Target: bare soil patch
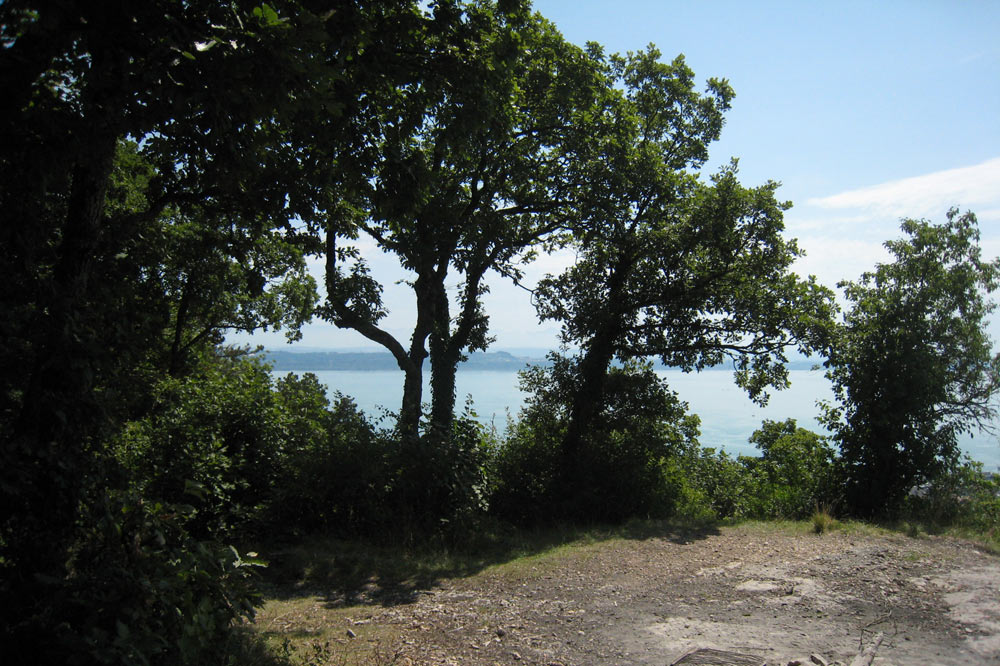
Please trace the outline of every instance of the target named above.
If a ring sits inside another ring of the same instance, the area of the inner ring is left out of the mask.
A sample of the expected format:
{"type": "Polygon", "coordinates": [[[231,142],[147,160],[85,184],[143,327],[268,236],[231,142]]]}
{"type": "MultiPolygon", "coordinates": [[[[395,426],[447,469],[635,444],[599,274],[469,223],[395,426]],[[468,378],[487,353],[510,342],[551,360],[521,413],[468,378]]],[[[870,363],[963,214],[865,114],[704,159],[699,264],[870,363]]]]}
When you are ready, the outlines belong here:
{"type": "Polygon", "coordinates": [[[966,542],[945,538],[833,531],[819,536],[801,531],[752,524],[716,530],[671,532],[633,538],[622,538],[566,549],[489,568],[471,576],[443,581],[390,604],[355,605],[330,596],[316,606],[316,621],[342,625],[328,628],[343,641],[364,640],[358,628],[381,628],[381,635],[393,636],[395,661],[404,664],[543,664],[548,665],[671,664],[693,650],[708,648],[752,655],[772,665],[817,655],[827,662],[848,662],[880,631],[886,635],[873,663],[959,665],[1000,663],[1000,559],[966,542]]]}

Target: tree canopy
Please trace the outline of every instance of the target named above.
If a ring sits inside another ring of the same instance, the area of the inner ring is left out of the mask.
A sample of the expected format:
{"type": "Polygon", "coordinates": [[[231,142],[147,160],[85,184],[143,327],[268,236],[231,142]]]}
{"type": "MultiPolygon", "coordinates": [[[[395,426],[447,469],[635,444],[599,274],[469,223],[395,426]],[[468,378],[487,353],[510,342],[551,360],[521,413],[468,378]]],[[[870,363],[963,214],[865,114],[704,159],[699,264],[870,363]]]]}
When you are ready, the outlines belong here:
{"type": "MultiPolygon", "coordinates": [[[[588,55],[565,42],[551,24],[519,7],[480,2],[465,5],[461,20],[443,34],[428,27],[421,42],[424,55],[420,79],[400,89],[379,114],[379,131],[371,137],[379,154],[369,178],[358,181],[326,232],[328,304],[324,315],[338,326],[352,328],[391,351],[406,375],[399,430],[408,440],[416,437],[421,411],[422,362],[430,355],[432,396],[431,427],[438,435],[449,432],[455,407],[454,373],[464,353],[488,346],[488,316],[481,307],[488,271],[517,280],[521,268],[548,236],[567,224],[569,192],[576,186],[569,167],[586,133],[586,114],[601,80],[588,55]],[[378,327],[385,312],[380,286],[370,275],[365,260],[351,243],[353,234],[364,234],[411,273],[417,315],[408,345],[378,327]],[[458,296],[447,293],[450,280],[458,280],[458,296]]],[[[435,7],[435,16],[451,9],[449,4],[435,7]]]]}
{"type": "Polygon", "coordinates": [[[609,89],[601,131],[584,169],[587,179],[573,230],[577,260],[564,274],[543,280],[535,294],[541,318],[561,321],[563,342],[580,346],[578,389],[573,399],[566,439],[567,451],[573,451],[602,403],[603,383],[611,360],[656,357],[671,366],[694,370],[716,365],[728,357],[735,362],[737,383],[761,400],[766,386],[785,386],[785,348],[795,346],[807,353],[821,348],[833,309],[832,293],[811,279],[799,279],[789,268],[800,252],[794,241],[784,239],[782,213],[788,206],[775,199],[776,182],[750,189],[739,184],[735,162],[704,183],[696,172],[708,157],[708,144],[718,138],[733,92],[725,80],[709,79],[705,95],[696,92],[694,76],[681,57],[663,64],[658,51],[652,50],[606,59],[606,68],[616,86],[609,89]]]}
{"type": "MultiPolygon", "coordinates": [[[[150,409],[152,388],[165,372],[185,373],[231,329],[284,324],[294,330],[311,312],[311,280],[303,269],[312,238],[300,232],[328,207],[326,186],[344,160],[324,159],[357,153],[358,135],[346,119],[365,106],[358,81],[383,77],[385,48],[365,46],[383,25],[387,36],[405,31],[423,12],[412,2],[387,2],[359,7],[349,2],[311,12],[309,4],[170,0],[147,3],[13,0],[0,4],[0,69],[5,91],[0,103],[0,278],[6,286],[0,297],[0,556],[3,636],[40,636],[69,580],[70,553],[93,536],[98,524],[111,526],[147,510],[111,512],[109,495],[120,496],[119,472],[106,447],[125,421],[150,409]],[[321,109],[324,121],[296,134],[293,123],[321,109]],[[364,67],[344,66],[356,58],[364,67]]],[[[36,647],[40,639],[12,641],[36,647]]]]}

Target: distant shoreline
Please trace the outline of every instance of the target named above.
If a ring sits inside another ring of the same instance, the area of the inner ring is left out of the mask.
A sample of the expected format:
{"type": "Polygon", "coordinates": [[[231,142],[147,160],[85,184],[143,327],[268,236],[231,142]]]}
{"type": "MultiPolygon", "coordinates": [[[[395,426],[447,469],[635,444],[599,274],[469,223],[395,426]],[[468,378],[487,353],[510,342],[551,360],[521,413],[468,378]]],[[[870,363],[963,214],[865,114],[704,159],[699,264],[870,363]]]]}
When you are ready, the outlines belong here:
{"type": "MultiPolygon", "coordinates": [[[[260,355],[278,371],[398,371],[399,367],[394,357],[389,352],[307,352],[264,350],[260,355]]],[[[513,372],[522,370],[531,365],[547,365],[551,362],[544,358],[518,356],[502,351],[496,352],[476,352],[468,355],[468,359],[458,366],[459,370],[467,370],[513,372]]],[[[425,369],[430,364],[425,360],[425,369]]]]}
{"type": "MultiPolygon", "coordinates": [[[[335,351],[300,351],[265,349],[258,355],[271,365],[274,371],[352,371],[357,372],[400,371],[395,359],[389,352],[335,351]]],[[[551,361],[540,351],[531,355],[516,355],[506,351],[486,352],[476,352],[469,354],[467,360],[458,365],[458,371],[481,371],[516,372],[531,366],[551,366],[551,361]]],[[[789,370],[810,370],[820,362],[806,359],[790,361],[787,365],[789,370]]],[[[731,370],[731,365],[721,365],[707,370],[731,370]]],[[[670,369],[657,363],[658,369],[670,369]]],[[[425,360],[425,370],[430,364],[425,360]]]]}

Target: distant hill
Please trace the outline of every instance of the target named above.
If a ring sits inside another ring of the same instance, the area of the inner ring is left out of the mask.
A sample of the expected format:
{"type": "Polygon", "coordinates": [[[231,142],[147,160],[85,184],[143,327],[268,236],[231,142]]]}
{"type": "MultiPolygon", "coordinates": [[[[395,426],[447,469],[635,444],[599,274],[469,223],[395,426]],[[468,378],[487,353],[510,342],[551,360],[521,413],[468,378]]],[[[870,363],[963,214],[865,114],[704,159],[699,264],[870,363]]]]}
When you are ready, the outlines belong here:
{"type": "MultiPolygon", "coordinates": [[[[289,350],[276,350],[266,349],[260,354],[278,371],[394,371],[399,369],[394,357],[389,352],[365,351],[289,350]]],[[[516,355],[506,351],[491,352],[476,352],[469,355],[468,360],[458,366],[458,371],[489,371],[512,372],[521,370],[530,365],[548,366],[552,363],[541,355],[516,355]]],[[[816,365],[821,363],[823,359],[804,359],[800,357],[792,359],[787,365],[789,370],[810,370],[816,365]]],[[[732,370],[731,364],[723,364],[706,370],[732,370]]],[[[661,364],[655,363],[656,368],[665,368],[661,364]]],[[[430,364],[425,361],[425,370],[430,364]]]]}
{"type": "MultiPolygon", "coordinates": [[[[275,371],[381,371],[399,369],[394,357],[389,352],[354,352],[265,350],[261,355],[272,365],[275,371]]],[[[507,352],[478,352],[470,354],[467,361],[459,365],[459,371],[500,371],[511,372],[523,369],[529,365],[547,364],[546,359],[512,355],[507,352]]]]}

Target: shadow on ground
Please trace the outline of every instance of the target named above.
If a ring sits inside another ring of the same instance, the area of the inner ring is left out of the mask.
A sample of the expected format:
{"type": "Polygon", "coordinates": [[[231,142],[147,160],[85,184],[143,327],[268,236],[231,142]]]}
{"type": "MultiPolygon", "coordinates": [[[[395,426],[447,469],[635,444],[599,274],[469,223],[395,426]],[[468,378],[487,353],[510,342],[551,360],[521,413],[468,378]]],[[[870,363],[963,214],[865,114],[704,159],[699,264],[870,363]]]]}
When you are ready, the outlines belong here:
{"type": "Polygon", "coordinates": [[[562,549],[598,544],[613,540],[663,540],[684,546],[720,533],[718,526],[711,523],[681,523],[665,521],[633,521],[623,526],[557,527],[528,530],[499,529],[475,531],[460,538],[439,539],[424,545],[387,544],[358,539],[347,540],[328,537],[309,537],[297,543],[258,548],[269,564],[263,575],[264,591],[266,598],[285,600],[309,596],[320,596],[332,607],[367,605],[393,606],[412,602],[444,580],[474,575],[489,567],[505,564],[524,557],[543,556],[562,549]]]}

